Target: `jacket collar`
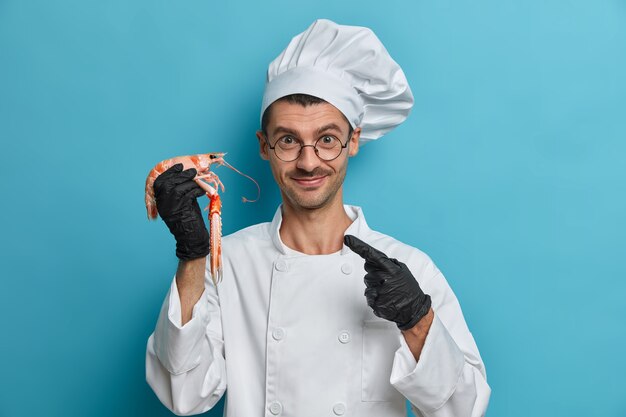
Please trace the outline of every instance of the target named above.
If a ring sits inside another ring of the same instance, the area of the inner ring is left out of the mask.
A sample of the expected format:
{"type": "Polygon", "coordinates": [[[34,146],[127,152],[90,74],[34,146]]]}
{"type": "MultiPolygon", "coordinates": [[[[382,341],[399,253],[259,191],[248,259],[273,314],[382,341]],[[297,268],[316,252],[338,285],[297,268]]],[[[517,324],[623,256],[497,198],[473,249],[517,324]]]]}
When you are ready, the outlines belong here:
{"type": "MultiPolygon", "coordinates": [[[[361,238],[367,235],[370,230],[365,220],[361,207],[349,205],[344,205],[344,209],[346,213],[353,221],[346,231],[345,234],[353,235],[361,238]]],[[[284,255],[304,255],[300,252],[298,252],[286,246],[281,240],[279,231],[282,223],[282,203],[277,209],[270,225],[269,233],[275,246],[280,253],[284,255]]],[[[345,255],[353,252],[344,244],[341,250],[341,255],[345,255]]]]}

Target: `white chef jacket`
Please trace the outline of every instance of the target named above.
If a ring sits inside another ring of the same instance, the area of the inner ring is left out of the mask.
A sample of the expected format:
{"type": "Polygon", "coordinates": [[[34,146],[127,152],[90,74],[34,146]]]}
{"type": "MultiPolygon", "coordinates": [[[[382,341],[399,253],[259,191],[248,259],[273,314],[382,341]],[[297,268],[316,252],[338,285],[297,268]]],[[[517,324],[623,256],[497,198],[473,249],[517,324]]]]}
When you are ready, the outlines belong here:
{"type": "Polygon", "coordinates": [[[280,238],[281,206],[271,222],[252,226],[225,237],[223,241],[224,280],[215,287],[207,269],[204,293],[194,307],[191,320],[181,327],[181,306],[174,278],[162,307],[155,330],[147,342],[146,369],[147,381],[163,404],[178,415],[200,414],[213,407],[228,388],[225,411],[228,417],[406,416],[405,399],[409,400],[416,416],[455,417],[484,415],[490,395],[484,366],[457,299],[441,273],[427,255],[388,236],[369,229],[360,207],[343,206],[353,222],[346,231],[394,258],[406,263],[424,291],[431,296],[435,317],[417,363],[395,323],[376,317],[364,298],[364,260],[345,246],[337,253],[325,255],[307,255],[285,247],[280,238]]]}

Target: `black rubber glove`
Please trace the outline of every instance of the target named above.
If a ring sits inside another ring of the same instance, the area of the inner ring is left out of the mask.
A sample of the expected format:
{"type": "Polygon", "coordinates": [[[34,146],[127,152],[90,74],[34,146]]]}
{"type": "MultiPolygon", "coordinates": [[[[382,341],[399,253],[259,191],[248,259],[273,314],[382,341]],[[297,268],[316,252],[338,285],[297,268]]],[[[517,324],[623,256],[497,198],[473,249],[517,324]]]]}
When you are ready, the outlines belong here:
{"type": "Polygon", "coordinates": [[[368,305],[372,308],[375,315],[384,319],[395,322],[401,330],[407,330],[413,327],[423,317],[427,314],[431,306],[431,299],[429,295],[424,293],[406,265],[392,258],[388,258],[384,253],[374,248],[352,235],[345,235],[344,240],[345,244],[356,253],[365,259],[365,268],[367,272],[364,279],[366,286],[365,294],[368,305]]]}
{"type": "Polygon", "coordinates": [[[153,184],[158,212],[176,239],[176,256],[182,260],[191,260],[207,256],[209,252],[209,235],[204,222],[197,198],[205,194],[204,190],[193,180],[197,173],[194,168],[183,171],[183,164],[176,164],[157,177],[153,184]]]}

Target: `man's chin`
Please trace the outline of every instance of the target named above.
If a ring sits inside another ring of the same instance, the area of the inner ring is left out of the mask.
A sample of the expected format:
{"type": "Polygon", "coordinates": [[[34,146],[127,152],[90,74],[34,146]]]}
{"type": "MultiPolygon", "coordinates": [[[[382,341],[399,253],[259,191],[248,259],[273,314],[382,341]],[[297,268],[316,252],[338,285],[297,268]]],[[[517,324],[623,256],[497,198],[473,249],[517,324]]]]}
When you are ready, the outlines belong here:
{"type": "Polygon", "coordinates": [[[307,196],[300,193],[286,193],[287,197],[290,202],[294,207],[303,209],[308,210],[312,210],[319,209],[327,205],[330,199],[326,196],[321,195],[313,196],[311,195],[307,196]]]}
{"type": "Polygon", "coordinates": [[[297,201],[292,201],[296,207],[306,210],[316,210],[322,208],[326,205],[327,201],[301,201],[295,200],[297,201]]]}

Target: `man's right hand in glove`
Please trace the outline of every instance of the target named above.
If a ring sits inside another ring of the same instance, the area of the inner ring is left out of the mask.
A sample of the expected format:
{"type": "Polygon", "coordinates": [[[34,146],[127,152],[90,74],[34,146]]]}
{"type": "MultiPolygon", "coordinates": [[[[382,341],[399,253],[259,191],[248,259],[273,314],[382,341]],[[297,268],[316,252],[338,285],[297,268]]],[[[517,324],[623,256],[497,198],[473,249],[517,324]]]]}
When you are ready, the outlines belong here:
{"type": "Polygon", "coordinates": [[[154,191],[158,212],[176,239],[176,256],[181,260],[189,260],[206,257],[209,252],[209,235],[202,217],[202,213],[197,201],[197,198],[205,194],[201,187],[193,180],[197,173],[194,168],[183,171],[183,164],[176,164],[158,176],[154,182],[154,191]]]}
{"type": "Polygon", "coordinates": [[[159,214],[163,219],[176,240],[176,255],[180,260],[176,274],[176,285],[179,295],[181,310],[181,326],[185,325],[192,318],[193,308],[204,291],[204,279],[206,263],[206,257],[209,252],[209,235],[204,222],[197,198],[204,195],[204,191],[192,180],[196,175],[196,169],[183,170],[183,164],[176,164],[156,178],[154,183],[155,197],[159,214]]]}

